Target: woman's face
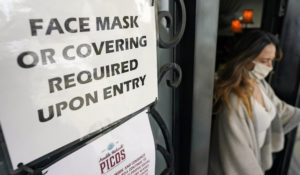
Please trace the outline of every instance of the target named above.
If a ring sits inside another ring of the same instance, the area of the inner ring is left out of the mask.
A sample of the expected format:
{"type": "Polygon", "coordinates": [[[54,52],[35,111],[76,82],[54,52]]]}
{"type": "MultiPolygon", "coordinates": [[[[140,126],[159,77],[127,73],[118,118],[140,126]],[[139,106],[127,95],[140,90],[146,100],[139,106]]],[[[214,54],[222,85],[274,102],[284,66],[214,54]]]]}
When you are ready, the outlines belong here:
{"type": "MultiPolygon", "coordinates": [[[[271,67],[274,65],[272,64],[274,59],[275,59],[276,51],[276,46],[275,48],[274,44],[269,44],[267,45],[266,45],[264,49],[261,52],[253,61],[256,62],[263,64],[269,67],[271,67]]],[[[251,70],[253,70],[254,66],[254,62],[253,64],[252,62],[246,66],[246,69],[251,70]]]]}

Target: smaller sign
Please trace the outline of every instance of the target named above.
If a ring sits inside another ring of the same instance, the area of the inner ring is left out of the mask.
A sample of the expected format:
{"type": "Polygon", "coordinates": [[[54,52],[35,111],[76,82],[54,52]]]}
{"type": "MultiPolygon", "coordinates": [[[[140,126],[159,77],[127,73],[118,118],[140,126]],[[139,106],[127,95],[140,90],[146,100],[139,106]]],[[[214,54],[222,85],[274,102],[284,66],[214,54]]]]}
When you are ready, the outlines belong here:
{"type": "Polygon", "coordinates": [[[43,171],[44,174],[51,175],[56,175],[60,174],[69,175],[80,175],[84,174],[93,175],[155,175],[155,147],[152,133],[147,113],[144,111],[107,134],[97,139],[80,149],[52,165],[43,171]]]}

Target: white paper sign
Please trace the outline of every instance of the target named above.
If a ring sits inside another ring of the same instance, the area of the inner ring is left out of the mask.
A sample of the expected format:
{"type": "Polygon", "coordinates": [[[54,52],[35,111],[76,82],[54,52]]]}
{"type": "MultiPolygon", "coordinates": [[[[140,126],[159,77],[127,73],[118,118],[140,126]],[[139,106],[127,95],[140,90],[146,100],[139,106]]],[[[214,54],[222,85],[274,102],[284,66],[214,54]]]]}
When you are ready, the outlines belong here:
{"type": "Polygon", "coordinates": [[[47,175],[124,175],[136,174],[141,175],[155,175],[155,149],[154,142],[148,117],[146,111],[141,113],[107,134],[101,137],[84,147],[64,158],[43,171],[43,173],[47,173],[47,175]]]}
{"type": "Polygon", "coordinates": [[[155,12],[150,0],[99,0],[95,1],[87,0],[58,0],[44,1],[24,0],[20,1],[6,0],[1,0],[0,7],[0,39],[0,71],[1,89],[0,93],[1,101],[0,121],[14,170],[20,162],[25,164],[78,139],[142,108],[154,101],[157,96],[156,32],[155,25],[155,12]]]}

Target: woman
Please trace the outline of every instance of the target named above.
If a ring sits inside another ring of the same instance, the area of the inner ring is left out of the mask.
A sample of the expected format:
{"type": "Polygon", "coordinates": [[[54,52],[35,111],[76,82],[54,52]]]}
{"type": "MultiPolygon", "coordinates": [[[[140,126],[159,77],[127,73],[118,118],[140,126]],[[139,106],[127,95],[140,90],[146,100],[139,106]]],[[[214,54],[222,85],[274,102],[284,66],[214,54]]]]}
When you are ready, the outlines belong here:
{"type": "Polygon", "coordinates": [[[279,99],[270,86],[264,79],[272,69],[272,61],[281,59],[282,53],[279,47],[278,40],[271,34],[260,31],[251,31],[244,36],[236,45],[233,51],[234,54],[231,60],[218,71],[218,77],[215,84],[214,101],[214,110],[216,114],[213,120],[211,142],[209,174],[212,175],[263,175],[265,171],[271,168],[272,164],[272,153],[277,152],[283,149],[284,141],[284,134],[294,128],[300,122],[300,109],[289,105],[279,99]]]}

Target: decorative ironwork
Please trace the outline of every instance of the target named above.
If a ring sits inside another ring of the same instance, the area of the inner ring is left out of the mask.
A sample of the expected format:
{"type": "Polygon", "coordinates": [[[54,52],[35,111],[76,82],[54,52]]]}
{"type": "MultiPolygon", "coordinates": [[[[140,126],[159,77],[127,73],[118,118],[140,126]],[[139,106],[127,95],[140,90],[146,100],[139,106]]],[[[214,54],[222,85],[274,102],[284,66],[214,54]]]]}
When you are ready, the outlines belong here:
{"type": "Polygon", "coordinates": [[[162,132],[165,141],[166,147],[167,149],[158,144],[156,144],[156,148],[163,156],[166,162],[167,166],[167,168],[160,174],[162,175],[166,175],[174,172],[174,151],[172,143],[171,136],[168,130],[166,125],[161,116],[155,108],[154,108],[156,104],[154,104],[154,105],[150,107],[150,113],[153,118],[156,122],[160,128],[162,132]]]}
{"type": "MultiPolygon", "coordinates": [[[[160,144],[156,144],[156,150],[161,153],[164,158],[166,162],[167,166],[162,172],[161,175],[173,174],[174,170],[175,157],[171,137],[166,125],[161,116],[155,108],[156,102],[151,105],[149,112],[160,128],[162,132],[166,145],[166,149],[162,146],[160,144]]],[[[186,12],[185,5],[183,0],[175,0],[175,2],[179,4],[181,16],[180,27],[175,34],[169,41],[165,41],[162,37],[158,36],[159,48],[172,48],[176,46],[180,41],[183,35],[185,29],[186,23],[186,12]]],[[[174,70],[176,74],[176,79],[172,80],[167,80],[167,85],[170,87],[175,88],[179,86],[181,82],[182,78],[182,71],[179,65],[175,63],[167,63],[160,68],[158,75],[158,82],[159,84],[168,71],[174,70]]],[[[169,11],[158,11],[158,20],[157,22],[159,26],[161,21],[164,17],[166,20],[166,27],[169,28],[174,25],[173,18],[169,11]]],[[[157,1],[154,3],[157,4],[157,1]]]]}
{"type": "MultiPolygon", "coordinates": [[[[157,101],[150,107],[150,113],[153,118],[161,129],[165,142],[166,145],[166,149],[162,146],[160,144],[156,144],[156,150],[160,152],[163,156],[166,162],[167,166],[168,167],[162,171],[161,175],[165,175],[172,174],[174,171],[174,164],[175,158],[174,151],[171,138],[171,135],[168,130],[166,125],[158,111],[155,108],[157,101]]],[[[166,73],[171,70],[176,70],[177,74],[178,74],[178,78],[172,81],[168,80],[167,81],[168,86],[175,88],[178,87],[181,82],[182,76],[182,71],[180,67],[180,66],[175,63],[170,63],[163,65],[160,69],[158,77],[158,83],[160,83],[166,73]]]]}
{"type": "MultiPolygon", "coordinates": [[[[172,144],[171,135],[168,130],[166,125],[158,111],[155,108],[157,101],[151,106],[150,107],[150,113],[153,118],[161,129],[165,141],[166,147],[166,149],[162,146],[160,144],[156,144],[156,150],[160,152],[163,156],[166,162],[167,166],[168,167],[162,171],[161,175],[165,175],[172,174],[174,171],[174,163],[175,159],[173,146],[172,144]]],[[[170,63],[163,65],[160,69],[158,77],[158,83],[160,83],[166,73],[171,70],[175,70],[176,71],[178,75],[177,79],[173,80],[174,81],[167,80],[168,87],[169,86],[174,88],[178,87],[181,82],[182,76],[182,71],[179,65],[175,63],[170,63]]]]}
{"type": "Polygon", "coordinates": [[[167,80],[167,85],[174,88],[178,87],[181,82],[182,78],[182,72],[181,68],[178,64],[174,63],[169,63],[164,65],[160,68],[158,78],[159,76],[158,83],[160,83],[164,75],[169,71],[173,69],[173,71],[174,69],[177,75],[177,79],[170,81],[171,80],[167,80]]]}
{"type": "Polygon", "coordinates": [[[167,164],[167,168],[163,170],[164,171],[160,174],[162,175],[166,175],[172,173],[173,173],[174,169],[173,165],[174,165],[173,163],[174,159],[172,159],[171,155],[169,153],[165,148],[158,144],[156,144],[156,148],[158,152],[159,151],[163,156],[167,164]]]}
{"type": "MultiPolygon", "coordinates": [[[[161,37],[159,36],[158,38],[159,42],[159,46],[162,48],[170,48],[174,47],[178,44],[182,37],[185,29],[186,23],[186,12],[185,5],[183,1],[184,0],[175,0],[174,2],[178,3],[179,7],[180,7],[181,17],[180,25],[179,29],[175,34],[172,39],[168,40],[170,41],[166,41],[161,37]]],[[[168,28],[173,26],[173,18],[170,12],[168,11],[159,11],[158,14],[158,25],[159,25],[161,20],[164,18],[166,19],[167,25],[168,28]]]]}

